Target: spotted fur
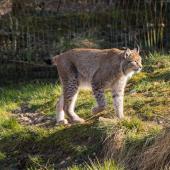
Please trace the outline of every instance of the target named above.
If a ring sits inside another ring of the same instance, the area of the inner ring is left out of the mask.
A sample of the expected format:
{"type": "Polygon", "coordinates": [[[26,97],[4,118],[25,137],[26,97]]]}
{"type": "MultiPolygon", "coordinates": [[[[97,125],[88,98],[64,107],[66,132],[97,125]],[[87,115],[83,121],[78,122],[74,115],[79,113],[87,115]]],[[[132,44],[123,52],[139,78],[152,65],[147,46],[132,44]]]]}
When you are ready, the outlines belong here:
{"type": "Polygon", "coordinates": [[[128,49],[124,50],[114,49],[106,49],[102,50],[98,49],[73,49],[57,56],[52,59],[52,63],[57,66],[58,71],[60,80],[63,88],[63,93],[60,98],[57,107],[57,123],[68,123],[64,116],[65,113],[71,121],[76,122],[84,122],[84,120],[77,115],[74,111],[77,97],[80,87],[89,86],[92,90],[96,100],[97,106],[92,109],[92,113],[97,113],[102,111],[106,108],[106,103],[104,95],[104,91],[107,87],[112,90],[114,105],[115,112],[119,118],[124,118],[123,109],[123,102],[124,90],[128,79],[136,72],[140,71],[142,67],[139,51],[135,49],[133,50],[128,49]]]}

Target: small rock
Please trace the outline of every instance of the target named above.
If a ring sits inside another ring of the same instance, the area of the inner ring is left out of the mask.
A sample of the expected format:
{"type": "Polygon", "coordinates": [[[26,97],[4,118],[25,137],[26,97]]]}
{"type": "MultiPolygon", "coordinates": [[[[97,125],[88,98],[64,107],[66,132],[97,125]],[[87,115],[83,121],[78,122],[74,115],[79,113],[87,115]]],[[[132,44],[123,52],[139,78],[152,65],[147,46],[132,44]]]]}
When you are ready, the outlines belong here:
{"type": "Polygon", "coordinates": [[[48,117],[50,116],[46,117],[46,120],[55,120],[55,116],[54,118],[52,117],[48,117]]]}
{"type": "Polygon", "coordinates": [[[32,113],[24,113],[24,116],[31,118],[32,117],[32,113]]]}
{"type": "Polygon", "coordinates": [[[154,68],[151,66],[145,66],[144,71],[148,72],[146,73],[150,73],[154,72],[154,68]]]}
{"type": "Polygon", "coordinates": [[[30,122],[30,119],[27,117],[22,117],[21,120],[26,122],[30,122]]]}
{"type": "Polygon", "coordinates": [[[70,155],[69,157],[66,158],[67,161],[71,159],[70,155]]]}
{"type": "Polygon", "coordinates": [[[114,123],[116,119],[112,119],[106,118],[100,116],[99,118],[99,122],[109,122],[114,123]]]}
{"type": "Polygon", "coordinates": [[[25,116],[21,113],[19,116],[22,118],[25,116]]]}
{"type": "Polygon", "coordinates": [[[22,112],[21,109],[17,109],[11,112],[15,114],[20,114],[22,112]]]}
{"type": "Polygon", "coordinates": [[[128,93],[131,94],[133,95],[137,93],[135,89],[132,90],[128,93]]]}
{"type": "Polygon", "coordinates": [[[62,165],[66,163],[66,160],[65,162],[64,160],[60,162],[60,165],[62,165]]]}
{"type": "Polygon", "coordinates": [[[40,116],[42,117],[35,118],[34,123],[40,123],[41,122],[45,119],[44,116],[40,116]]]}
{"type": "Polygon", "coordinates": [[[165,64],[161,62],[158,62],[157,65],[158,68],[165,68],[165,64]]]}
{"type": "Polygon", "coordinates": [[[48,120],[44,123],[49,124],[52,122],[49,120],[48,120]]]}
{"type": "Polygon", "coordinates": [[[40,116],[41,114],[37,112],[33,113],[34,116],[40,116]]]}
{"type": "Polygon", "coordinates": [[[77,159],[73,162],[77,163],[79,161],[77,159]]]}
{"type": "Polygon", "coordinates": [[[158,124],[163,124],[164,122],[162,120],[158,120],[158,124]]]}

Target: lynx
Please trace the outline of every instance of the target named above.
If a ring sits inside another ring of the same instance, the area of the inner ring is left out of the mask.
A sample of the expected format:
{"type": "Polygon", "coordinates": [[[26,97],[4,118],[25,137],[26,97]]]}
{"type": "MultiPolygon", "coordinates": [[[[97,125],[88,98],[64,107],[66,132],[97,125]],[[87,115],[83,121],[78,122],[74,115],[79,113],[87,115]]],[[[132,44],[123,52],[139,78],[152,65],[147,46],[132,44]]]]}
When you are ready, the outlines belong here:
{"type": "Polygon", "coordinates": [[[101,49],[87,49],[81,48],[79,49],[73,49],[56,56],[51,60],[52,64],[56,66],[58,71],[59,76],[63,89],[63,93],[60,98],[56,107],[57,113],[57,123],[67,124],[69,122],[65,118],[65,113],[72,122],[84,123],[84,119],[80,118],[74,111],[77,97],[79,91],[81,87],[87,86],[91,87],[92,90],[97,103],[97,105],[92,109],[92,113],[96,114],[104,110],[106,106],[106,103],[104,95],[104,89],[111,89],[114,103],[114,110],[119,119],[124,118],[123,109],[123,101],[124,91],[127,81],[134,73],[138,72],[142,69],[141,58],[139,54],[139,49],[135,49],[131,50],[129,48],[121,50],[116,48],[99,50],[101,49]]]}

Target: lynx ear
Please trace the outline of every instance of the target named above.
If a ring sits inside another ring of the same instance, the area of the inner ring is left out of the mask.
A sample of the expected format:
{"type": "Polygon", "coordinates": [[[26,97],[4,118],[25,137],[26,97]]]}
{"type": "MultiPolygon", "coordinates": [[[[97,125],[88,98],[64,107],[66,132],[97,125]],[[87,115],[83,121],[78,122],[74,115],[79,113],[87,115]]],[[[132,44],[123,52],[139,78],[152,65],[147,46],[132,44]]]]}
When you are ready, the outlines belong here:
{"type": "Polygon", "coordinates": [[[131,51],[128,47],[125,52],[124,57],[126,59],[130,56],[131,52],[131,51]]]}
{"type": "Polygon", "coordinates": [[[137,44],[137,48],[134,48],[134,52],[135,50],[138,54],[140,52],[140,48],[137,44]]]}

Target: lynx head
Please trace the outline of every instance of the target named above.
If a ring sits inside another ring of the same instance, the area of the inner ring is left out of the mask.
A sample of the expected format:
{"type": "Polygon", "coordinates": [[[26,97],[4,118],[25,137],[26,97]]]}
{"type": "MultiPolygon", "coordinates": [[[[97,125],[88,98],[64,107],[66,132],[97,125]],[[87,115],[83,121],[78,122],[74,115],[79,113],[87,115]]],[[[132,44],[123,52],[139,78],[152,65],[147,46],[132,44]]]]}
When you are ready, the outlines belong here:
{"type": "Polygon", "coordinates": [[[141,71],[142,67],[141,58],[139,52],[139,48],[131,50],[128,48],[127,48],[124,53],[122,64],[122,72],[126,75],[130,73],[136,73],[140,71],[141,71]]]}

